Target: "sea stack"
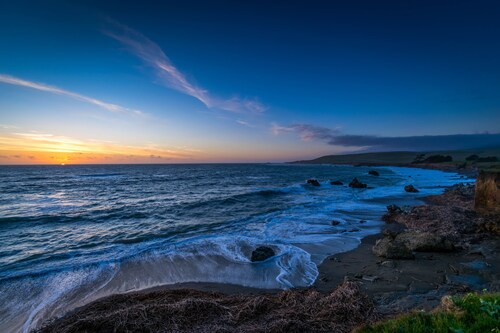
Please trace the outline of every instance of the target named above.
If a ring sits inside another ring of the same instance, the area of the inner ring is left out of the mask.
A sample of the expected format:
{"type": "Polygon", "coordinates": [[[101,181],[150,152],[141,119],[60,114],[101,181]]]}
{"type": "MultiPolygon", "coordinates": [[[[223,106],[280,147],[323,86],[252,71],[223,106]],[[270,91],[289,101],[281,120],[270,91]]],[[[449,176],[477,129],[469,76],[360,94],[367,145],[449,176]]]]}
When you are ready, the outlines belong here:
{"type": "Polygon", "coordinates": [[[309,179],[307,180],[307,184],[309,184],[315,186],[320,186],[320,184],[318,180],[314,179],[309,179]]]}
{"type": "Polygon", "coordinates": [[[361,182],[356,178],[355,178],[349,183],[349,187],[354,188],[366,188],[367,186],[368,185],[361,182]]]}
{"type": "Polygon", "coordinates": [[[405,191],[411,193],[415,193],[420,192],[412,185],[406,185],[404,188],[405,191]]]}
{"type": "Polygon", "coordinates": [[[481,171],[478,176],[476,180],[475,195],[475,209],[481,211],[500,211],[500,173],[499,169],[494,171],[481,171]]]}

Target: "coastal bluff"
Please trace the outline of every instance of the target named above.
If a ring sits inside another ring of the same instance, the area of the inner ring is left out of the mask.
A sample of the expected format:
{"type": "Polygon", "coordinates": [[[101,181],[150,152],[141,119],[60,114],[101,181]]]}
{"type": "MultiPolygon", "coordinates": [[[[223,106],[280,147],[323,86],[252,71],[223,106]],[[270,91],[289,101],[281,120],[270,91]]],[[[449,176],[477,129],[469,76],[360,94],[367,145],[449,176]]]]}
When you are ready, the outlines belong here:
{"type": "Polygon", "coordinates": [[[500,170],[495,170],[493,171],[481,171],[478,176],[476,181],[474,206],[477,211],[496,211],[500,210],[500,170]]]}

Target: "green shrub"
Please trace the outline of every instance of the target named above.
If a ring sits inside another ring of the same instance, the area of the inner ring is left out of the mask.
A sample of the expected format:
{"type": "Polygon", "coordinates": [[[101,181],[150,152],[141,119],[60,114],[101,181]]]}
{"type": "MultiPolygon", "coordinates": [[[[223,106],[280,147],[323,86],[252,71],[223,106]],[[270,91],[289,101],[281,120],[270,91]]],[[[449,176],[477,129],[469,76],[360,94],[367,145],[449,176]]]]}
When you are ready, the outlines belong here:
{"type": "Polygon", "coordinates": [[[489,156],[487,157],[480,157],[475,161],[478,162],[498,162],[498,158],[495,156],[489,156]]]}
{"type": "Polygon", "coordinates": [[[453,309],[438,309],[430,313],[422,312],[415,312],[362,328],[357,332],[362,333],[466,333],[500,333],[500,294],[474,294],[472,293],[462,297],[451,297],[454,305],[453,309]]]}
{"type": "Polygon", "coordinates": [[[471,154],[473,155],[469,155],[468,158],[467,156],[465,160],[468,161],[474,161],[478,159],[480,157],[476,154],[471,154]]]}

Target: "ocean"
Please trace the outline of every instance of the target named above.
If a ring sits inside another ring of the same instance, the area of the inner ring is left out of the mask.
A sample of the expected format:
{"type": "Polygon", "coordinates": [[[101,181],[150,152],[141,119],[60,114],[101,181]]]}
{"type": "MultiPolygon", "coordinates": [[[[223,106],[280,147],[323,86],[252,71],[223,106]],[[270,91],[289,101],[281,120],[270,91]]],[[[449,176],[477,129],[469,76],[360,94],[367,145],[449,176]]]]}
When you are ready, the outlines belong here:
{"type": "Polygon", "coordinates": [[[318,275],[318,266],[327,256],[354,249],[363,237],[379,232],[383,223],[380,218],[388,204],[412,205],[421,203],[421,197],[442,193],[446,186],[469,181],[454,173],[410,168],[279,164],[199,164],[195,165],[126,165],[0,166],[0,332],[27,332],[44,320],[104,296],[163,285],[187,282],[208,282],[227,283],[258,288],[284,289],[312,285],[318,275]],[[251,252],[260,245],[271,246],[277,255],[263,262],[251,263],[251,252]],[[355,177],[369,185],[368,189],[354,189],[346,186],[355,177]],[[412,183],[420,193],[406,193],[402,187],[412,183]],[[316,178],[322,184],[318,187],[306,184],[308,178],[316,178]],[[377,170],[381,176],[368,175],[368,170],[377,170]],[[330,185],[335,180],[343,181],[344,186],[330,185]],[[332,220],[339,221],[339,225],[332,225],[332,220]]]}

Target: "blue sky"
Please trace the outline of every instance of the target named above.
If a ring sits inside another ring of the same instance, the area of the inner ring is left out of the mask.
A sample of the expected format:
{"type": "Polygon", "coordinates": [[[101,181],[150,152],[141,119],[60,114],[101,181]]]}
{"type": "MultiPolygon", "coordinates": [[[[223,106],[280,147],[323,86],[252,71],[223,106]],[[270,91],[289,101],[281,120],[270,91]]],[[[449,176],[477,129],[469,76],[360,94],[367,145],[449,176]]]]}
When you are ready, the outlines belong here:
{"type": "Polygon", "coordinates": [[[129,162],[194,162],[279,161],[316,157],[325,154],[371,150],[412,150],[471,147],[475,145],[500,143],[500,136],[479,134],[500,132],[500,4],[495,1],[274,1],[181,1],[139,1],[20,1],[0,3],[0,135],[4,144],[0,145],[0,163],[46,163],[52,158],[54,163],[129,162]],[[473,136],[450,136],[467,133],[473,136]]]}

